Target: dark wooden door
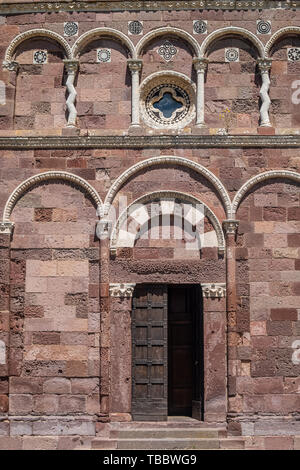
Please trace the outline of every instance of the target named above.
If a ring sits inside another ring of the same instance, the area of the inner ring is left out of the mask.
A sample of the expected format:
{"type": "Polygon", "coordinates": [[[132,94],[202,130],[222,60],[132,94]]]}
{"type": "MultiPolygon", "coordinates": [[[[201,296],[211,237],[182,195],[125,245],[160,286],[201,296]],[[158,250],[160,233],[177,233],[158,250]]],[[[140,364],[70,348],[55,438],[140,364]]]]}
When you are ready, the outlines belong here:
{"type": "Polygon", "coordinates": [[[169,287],[168,292],[168,352],[169,366],[168,387],[169,385],[168,403],[169,415],[192,415],[193,381],[193,321],[191,301],[189,294],[190,289],[186,287],[169,287]]]}
{"type": "Polygon", "coordinates": [[[167,286],[161,285],[142,285],[136,287],[133,299],[132,322],[132,412],[133,420],[150,420],[161,421],[166,420],[168,415],[167,366],[167,286]]]}
{"type": "Polygon", "coordinates": [[[202,364],[201,317],[201,293],[200,286],[169,286],[168,291],[168,409],[169,415],[179,415],[191,416],[200,420],[202,416],[201,397],[203,387],[202,364]]]}

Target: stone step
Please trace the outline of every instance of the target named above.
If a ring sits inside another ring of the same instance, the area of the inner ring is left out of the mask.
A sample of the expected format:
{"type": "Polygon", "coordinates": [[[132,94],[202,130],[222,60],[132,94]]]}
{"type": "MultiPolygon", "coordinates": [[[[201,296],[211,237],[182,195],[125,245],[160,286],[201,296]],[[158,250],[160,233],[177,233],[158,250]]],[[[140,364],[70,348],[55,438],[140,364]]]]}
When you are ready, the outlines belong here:
{"type": "Polygon", "coordinates": [[[149,429],[144,428],[142,429],[127,429],[111,430],[110,435],[111,439],[162,439],[207,439],[215,438],[215,439],[220,437],[218,429],[200,428],[147,428],[149,429]]]}
{"type": "Polygon", "coordinates": [[[220,443],[219,439],[121,439],[117,444],[117,449],[120,450],[196,450],[200,449],[211,450],[215,450],[220,448],[220,443]]]}

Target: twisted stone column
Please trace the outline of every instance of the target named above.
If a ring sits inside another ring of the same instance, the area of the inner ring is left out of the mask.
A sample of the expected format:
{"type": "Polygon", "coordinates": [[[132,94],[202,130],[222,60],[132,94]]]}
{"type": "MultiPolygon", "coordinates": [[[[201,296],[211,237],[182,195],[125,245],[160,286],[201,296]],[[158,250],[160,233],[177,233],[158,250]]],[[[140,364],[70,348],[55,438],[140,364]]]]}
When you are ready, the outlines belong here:
{"type": "Polygon", "coordinates": [[[142,60],[128,59],[127,63],[129,68],[131,72],[132,80],[132,101],[131,108],[132,106],[131,121],[131,126],[136,127],[140,126],[139,107],[139,74],[142,68],[142,64],[143,64],[142,60]]]}
{"type": "Polygon", "coordinates": [[[193,64],[195,69],[197,73],[197,81],[196,104],[196,126],[203,127],[204,125],[204,108],[205,104],[204,99],[204,83],[205,73],[208,64],[208,60],[204,58],[199,60],[198,58],[193,60],[193,64]]]}
{"type": "Polygon", "coordinates": [[[77,111],[75,105],[75,101],[77,94],[74,84],[75,79],[78,68],[79,62],[76,60],[69,59],[65,59],[64,62],[66,70],[68,75],[66,83],[67,89],[69,94],[66,103],[69,113],[67,127],[76,127],[77,111]]]}
{"type": "Polygon", "coordinates": [[[271,67],[272,59],[264,59],[258,58],[257,63],[261,74],[262,80],[262,85],[259,92],[262,102],[260,110],[260,127],[272,127],[270,122],[269,115],[269,109],[271,102],[269,95],[270,80],[269,75],[269,71],[271,67]]]}

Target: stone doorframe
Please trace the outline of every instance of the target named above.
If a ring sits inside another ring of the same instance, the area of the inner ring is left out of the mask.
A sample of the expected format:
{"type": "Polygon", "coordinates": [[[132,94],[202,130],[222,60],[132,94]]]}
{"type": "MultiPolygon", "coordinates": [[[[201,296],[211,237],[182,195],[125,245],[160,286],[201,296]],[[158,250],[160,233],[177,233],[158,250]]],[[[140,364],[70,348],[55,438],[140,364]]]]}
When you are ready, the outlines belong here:
{"type": "MultiPolygon", "coordinates": [[[[227,348],[226,333],[227,329],[226,308],[226,283],[204,283],[201,284],[203,295],[203,320],[204,330],[203,334],[204,346],[204,422],[214,422],[225,423],[227,412],[227,348]]],[[[132,359],[131,342],[131,320],[132,298],[136,283],[110,283],[110,312],[111,316],[110,339],[111,348],[110,361],[110,418],[114,421],[131,421],[131,392],[132,380],[131,363],[132,359]]]]}

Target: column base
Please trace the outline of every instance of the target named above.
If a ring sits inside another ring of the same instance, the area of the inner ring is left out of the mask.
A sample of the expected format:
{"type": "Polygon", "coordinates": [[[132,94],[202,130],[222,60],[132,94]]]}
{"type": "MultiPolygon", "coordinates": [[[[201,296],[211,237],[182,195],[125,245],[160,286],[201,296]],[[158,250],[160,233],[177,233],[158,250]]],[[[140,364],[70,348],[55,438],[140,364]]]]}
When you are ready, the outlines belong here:
{"type": "Polygon", "coordinates": [[[192,129],[192,134],[197,135],[208,135],[209,133],[209,129],[206,124],[197,124],[199,125],[195,125],[192,129]]]}
{"type": "Polygon", "coordinates": [[[275,128],[271,126],[259,126],[257,129],[258,134],[261,135],[275,135],[275,128]]]}
{"type": "Polygon", "coordinates": [[[128,135],[142,135],[143,133],[143,127],[138,124],[133,124],[129,127],[128,131],[128,135]]]}
{"type": "Polygon", "coordinates": [[[80,129],[74,126],[69,126],[62,129],[62,136],[75,136],[80,134],[80,129]]]}

